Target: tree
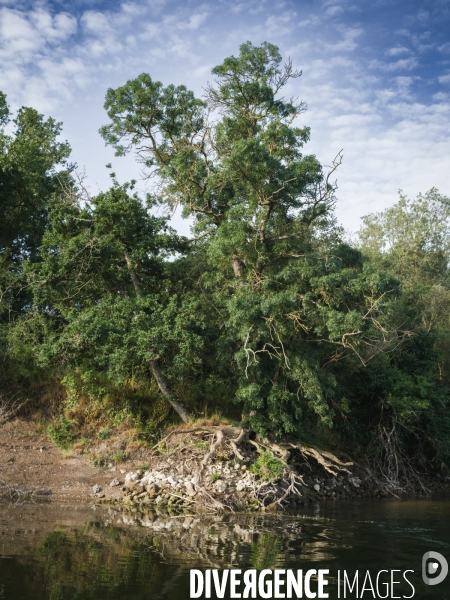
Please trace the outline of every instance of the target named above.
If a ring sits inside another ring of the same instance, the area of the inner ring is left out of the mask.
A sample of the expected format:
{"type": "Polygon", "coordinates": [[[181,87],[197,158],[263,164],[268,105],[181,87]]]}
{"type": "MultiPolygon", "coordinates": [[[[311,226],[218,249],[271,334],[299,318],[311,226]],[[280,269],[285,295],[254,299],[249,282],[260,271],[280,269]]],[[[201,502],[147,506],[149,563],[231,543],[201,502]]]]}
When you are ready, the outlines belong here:
{"type": "Polygon", "coordinates": [[[437,363],[440,376],[450,382],[447,376],[450,365],[447,358],[450,345],[449,329],[450,301],[450,200],[433,188],[424,195],[420,194],[414,199],[410,199],[401,193],[399,201],[391,207],[380,213],[368,215],[363,218],[363,226],[359,233],[359,242],[362,250],[378,268],[389,271],[400,280],[403,293],[399,310],[410,318],[409,327],[422,329],[436,337],[436,344],[440,347],[437,363]]]}
{"type": "Polygon", "coordinates": [[[164,258],[182,247],[182,243],[167,226],[167,219],[152,216],[136,194],[129,195],[130,183],[120,187],[115,181],[113,187],[107,192],[81,202],[74,192],[65,203],[61,203],[50,213],[50,225],[44,236],[41,248],[41,263],[29,265],[29,276],[34,293],[34,302],[54,323],[54,335],[48,337],[44,352],[50,357],[58,357],[65,367],[83,367],[88,371],[103,371],[117,384],[129,377],[132,372],[149,366],[167,400],[183,420],[187,421],[187,414],[184,408],[174,397],[161,374],[158,362],[159,350],[155,343],[159,328],[164,292],[164,258]]]}
{"type": "Polygon", "coordinates": [[[417,457],[432,459],[437,463],[437,458],[448,457],[448,442],[450,438],[449,398],[450,300],[449,276],[450,254],[450,200],[433,188],[424,195],[420,194],[413,200],[400,193],[399,202],[382,212],[365,216],[359,235],[359,246],[375,270],[388,272],[397,279],[401,293],[390,304],[390,322],[395,321],[411,333],[407,342],[388,355],[380,357],[359,379],[355,378],[346,397],[353,396],[360,405],[355,414],[360,425],[366,420],[368,432],[378,428],[385,449],[389,446],[396,459],[390,461],[392,468],[407,460],[413,449],[417,457]],[[362,401],[373,407],[372,412],[362,415],[362,401]]]}
{"type": "Polygon", "coordinates": [[[450,200],[433,188],[424,195],[420,194],[412,200],[400,192],[399,201],[391,207],[380,213],[372,214],[362,217],[363,225],[358,235],[361,248],[382,260],[385,268],[392,270],[401,279],[404,289],[413,288],[420,284],[440,284],[446,278],[450,257],[450,200]]]}
{"type": "Polygon", "coordinates": [[[333,411],[328,400],[335,384],[330,365],[347,352],[354,352],[364,334],[374,323],[386,282],[364,278],[360,254],[342,243],[332,218],[335,186],[329,180],[342,159],[338,156],[327,176],[315,156],[302,154],[302,148],[309,138],[309,128],[295,125],[306,104],[280,96],[285,84],[301,76],[289,60],[283,67],[277,47],[267,43],[255,48],[249,41],[241,46],[239,57],[229,57],[212,71],[217,81],[207,87],[204,99],[198,99],[185,86],[164,86],[145,73],[115,90],[107,90],[105,107],[112,122],[100,130],[107,144],[112,144],[119,156],[134,149],[154,183],[154,201],[172,206],[181,203],[185,216],[194,215],[195,246],[207,257],[200,284],[216,311],[220,333],[217,343],[217,363],[227,362],[237,381],[236,398],[247,412],[253,412],[252,423],[261,430],[292,431],[298,426],[304,404],[331,424],[333,411]]]}
{"type": "MultiPolygon", "coordinates": [[[[13,120],[15,127],[14,131],[10,136],[0,131],[0,253],[8,252],[11,260],[20,262],[24,256],[36,255],[47,223],[48,211],[54,194],[60,190],[59,180],[67,179],[67,159],[70,154],[69,143],[57,141],[62,125],[51,118],[46,119],[34,109],[22,107],[13,120]]],[[[0,126],[6,125],[10,119],[5,96],[0,94],[0,126]]]]}
{"type": "Polygon", "coordinates": [[[20,380],[27,377],[38,378],[32,348],[36,338],[36,315],[29,311],[32,298],[29,288],[24,280],[23,266],[26,261],[39,261],[39,250],[43,235],[48,225],[48,216],[51,206],[57,201],[61,188],[61,183],[70,179],[71,166],[66,162],[71,150],[69,144],[58,140],[62,125],[51,118],[46,119],[32,108],[22,107],[13,120],[14,128],[12,134],[6,134],[4,128],[10,121],[11,116],[5,95],[0,92],[0,352],[2,363],[0,386],[7,389],[20,385],[20,380]],[[27,320],[31,323],[26,333],[22,328],[22,323],[27,320]]]}

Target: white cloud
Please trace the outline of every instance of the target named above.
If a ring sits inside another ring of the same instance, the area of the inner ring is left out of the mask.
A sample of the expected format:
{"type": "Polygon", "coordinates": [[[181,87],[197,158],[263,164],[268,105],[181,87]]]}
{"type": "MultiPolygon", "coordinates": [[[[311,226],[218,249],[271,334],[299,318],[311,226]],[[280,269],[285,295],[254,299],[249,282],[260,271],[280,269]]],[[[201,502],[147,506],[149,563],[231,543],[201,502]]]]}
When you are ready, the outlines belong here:
{"type": "Polygon", "coordinates": [[[411,51],[407,48],[403,46],[398,46],[391,48],[385,52],[386,56],[398,56],[404,54],[409,54],[411,51]]]}
{"type": "Polygon", "coordinates": [[[41,45],[41,41],[30,23],[17,11],[6,8],[0,9],[0,35],[3,43],[2,46],[7,48],[10,52],[21,52],[35,50],[41,45]]]}
{"type": "Polygon", "coordinates": [[[446,43],[438,47],[438,50],[443,53],[446,54],[450,54],[450,42],[446,42],[446,43]]]}
{"type": "Polygon", "coordinates": [[[84,13],[81,18],[81,22],[85,30],[90,34],[99,35],[100,37],[104,37],[109,34],[113,32],[109,19],[106,15],[98,11],[89,10],[84,13]]]}
{"type": "Polygon", "coordinates": [[[432,96],[433,100],[437,101],[441,101],[448,102],[450,99],[450,94],[442,92],[438,92],[432,96]]]}
{"type": "Polygon", "coordinates": [[[272,15],[266,19],[265,23],[266,33],[266,39],[272,36],[277,36],[275,37],[286,35],[293,30],[295,22],[296,12],[292,11],[288,11],[276,16],[272,15]]]}
{"type": "Polygon", "coordinates": [[[326,43],[324,47],[334,52],[341,52],[339,51],[350,52],[355,50],[358,45],[356,39],[361,36],[364,32],[362,28],[356,27],[341,27],[336,28],[342,34],[342,38],[340,41],[333,43],[326,43]]]}
{"type": "Polygon", "coordinates": [[[383,71],[390,72],[398,71],[403,70],[411,70],[418,66],[418,61],[416,57],[411,57],[406,59],[400,59],[394,62],[386,62],[377,60],[373,60],[369,63],[369,67],[379,69],[383,71]]]}
{"type": "Polygon", "coordinates": [[[344,12],[344,10],[342,6],[338,5],[332,5],[327,8],[325,12],[327,16],[334,16],[343,12],[344,12]]]}
{"type": "Polygon", "coordinates": [[[178,29],[185,29],[193,31],[196,30],[204,23],[208,16],[208,12],[204,11],[203,12],[195,13],[189,16],[188,21],[181,21],[177,23],[178,29]]]}

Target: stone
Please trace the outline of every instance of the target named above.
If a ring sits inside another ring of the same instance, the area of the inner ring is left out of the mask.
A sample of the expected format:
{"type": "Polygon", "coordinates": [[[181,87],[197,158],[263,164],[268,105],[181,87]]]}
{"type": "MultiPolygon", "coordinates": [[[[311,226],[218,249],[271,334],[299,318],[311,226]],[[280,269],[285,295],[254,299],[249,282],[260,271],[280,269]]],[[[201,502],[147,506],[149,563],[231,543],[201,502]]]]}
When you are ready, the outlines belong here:
{"type": "Polygon", "coordinates": [[[118,486],[121,485],[121,482],[116,478],[112,480],[109,485],[112,487],[118,486]]]}
{"type": "Polygon", "coordinates": [[[95,484],[92,488],[93,493],[96,494],[100,493],[102,490],[102,488],[97,484],[95,484]]]}
{"type": "Polygon", "coordinates": [[[314,486],[314,490],[317,492],[321,491],[320,490],[320,486],[319,484],[315,484],[314,486]]]}
{"type": "Polygon", "coordinates": [[[219,480],[215,482],[214,486],[217,492],[218,491],[220,493],[226,492],[225,491],[227,487],[227,483],[226,482],[222,480],[219,480]]]}
{"type": "Polygon", "coordinates": [[[139,478],[139,474],[135,472],[130,472],[126,474],[125,479],[125,484],[126,484],[131,481],[137,481],[139,478]]]}
{"type": "Polygon", "coordinates": [[[160,488],[156,483],[152,483],[152,484],[146,486],[145,489],[149,494],[153,494],[154,495],[159,492],[160,488]]]}

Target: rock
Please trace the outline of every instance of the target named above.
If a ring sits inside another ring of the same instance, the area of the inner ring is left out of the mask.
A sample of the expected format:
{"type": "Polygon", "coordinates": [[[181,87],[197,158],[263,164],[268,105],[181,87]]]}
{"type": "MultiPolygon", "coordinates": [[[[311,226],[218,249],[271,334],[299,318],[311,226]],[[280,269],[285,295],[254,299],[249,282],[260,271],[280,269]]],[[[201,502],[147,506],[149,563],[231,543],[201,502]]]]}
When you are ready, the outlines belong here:
{"type": "Polygon", "coordinates": [[[146,486],[145,489],[149,494],[155,494],[159,492],[160,491],[160,487],[155,483],[153,483],[151,484],[146,486]]]}
{"type": "Polygon", "coordinates": [[[100,493],[102,490],[102,488],[97,484],[95,484],[92,488],[93,493],[96,494],[100,493]]]}
{"type": "Polygon", "coordinates": [[[226,492],[225,491],[227,487],[227,483],[226,482],[222,480],[219,480],[215,482],[214,486],[217,492],[218,491],[220,493],[226,492]]]}
{"type": "Polygon", "coordinates": [[[319,484],[315,484],[314,486],[314,490],[317,492],[321,491],[320,490],[320,486],[319,484]]]}
{"type": "Polygon", "coordinates": [[[121,482],[116,478],[112,480],[109,485],[112,487],[118,486],[121,485],[121,482]]]}
{"type": "Polygon", "coordinates": [[[135,472],[130,472],[126,474],[125,479],[125,484],[126,484],[131,481],[137,481],[139,478],[139,474],[135,472]]]}

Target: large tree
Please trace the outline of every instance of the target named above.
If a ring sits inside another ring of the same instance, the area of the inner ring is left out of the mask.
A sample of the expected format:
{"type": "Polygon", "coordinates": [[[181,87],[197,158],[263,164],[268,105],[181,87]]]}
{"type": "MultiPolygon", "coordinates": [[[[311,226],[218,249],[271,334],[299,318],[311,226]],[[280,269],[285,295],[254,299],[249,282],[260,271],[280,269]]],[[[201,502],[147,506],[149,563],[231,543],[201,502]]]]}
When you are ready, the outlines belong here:
{"type": "MultiPolygon", "coordinates": [[[[194,216],[194,247],[207,258],[200,278],[202,289],[215,309],[219,333],[217,344],[217,364],[227,362],[236,379],[236,398],[251,415],[255,427],[287,432],[296,428],[305,405],[331,423],[334,380],[332,365],[348,352],[357,352],[363,365],[374,348],[356,350],[365,332],[374,327],[374,315],[379,313],[382,293],[387,290],[388,282],[379,277],[364,277],[360,254],[342,243],[331,215],[335,188],[314,155],[304,155],[301,150],[309,138],[309,128],[298,125],[306,103],[282,97],[283,87],[300,76],[289,59],[284,66],[277,48],[267,42],[256,48],[249,41],[241,46],[239,57],[231,56],[213,70],[216,80],[206,88],[205,98],[199,99],[184,86],[164,86],[146,73],[107,93],[105,107],[112,122],[100,130],[106,142],[114,146],[118,156],[134,149],[154,183],[153,194],[157,203],[183,206],[184,216],[194,216]]],[[[339,156],[331,171],[339,165],[339,156]]]]}
{"type": "Polygon", "coordinates": [[[49,221],[49,212],[61,193],[61,186],[70,179],[71,166],[67,162],[70,151],[69,143],[59,140],[61,125],[51,118],[46,119],[33,108],[22,107],[11,122],[11,114],[4,94],[0,92],[0,358],[2,365],[0,376],[0,391],[18,386],[23,378],[37,378],[33,350],[36,339],[33,326],[26,334],[21,326],[24,320],[35,322],[38,316],[31,312],[32,294],[24,278],[24,264],[28,261],[36,262],[40,260],[39,248],[49,221]],[[4,132],[7,125],[11,126],[11,133],[4,132]]]}

